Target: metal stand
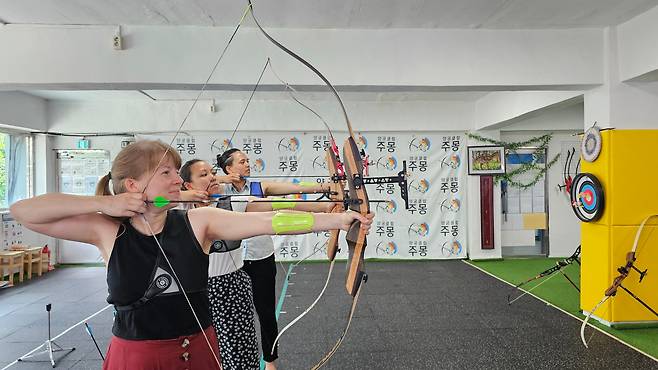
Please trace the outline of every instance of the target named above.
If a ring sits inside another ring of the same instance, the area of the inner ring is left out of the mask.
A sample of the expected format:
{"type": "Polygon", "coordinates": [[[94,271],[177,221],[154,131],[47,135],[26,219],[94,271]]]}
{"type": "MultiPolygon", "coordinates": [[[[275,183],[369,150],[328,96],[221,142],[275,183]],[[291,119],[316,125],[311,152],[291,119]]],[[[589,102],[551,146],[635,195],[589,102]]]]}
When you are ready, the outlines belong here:
{"type": "Polygon", "coordinates": [[[37,349],[44,347],[46,348],[39,352],[27,354],[19,358],[17,361],[22,362],[44,362],[48,361],[48,360],[32,360],[32,358],[42,355],[47,353],[49,355],[49,361],[53,368],[57,367],[56,366],[56,362],[54,358],[53,353],[58,352],[66,352],[56,360],[59,360],[75,350],[75,347],[69,348],[63,348],[53,340],[51,340],[51,317],[50,313],[51,309],[51,304],[46,304],[46,310],[48,314],[48,339],[39,347],[37,349]]]}

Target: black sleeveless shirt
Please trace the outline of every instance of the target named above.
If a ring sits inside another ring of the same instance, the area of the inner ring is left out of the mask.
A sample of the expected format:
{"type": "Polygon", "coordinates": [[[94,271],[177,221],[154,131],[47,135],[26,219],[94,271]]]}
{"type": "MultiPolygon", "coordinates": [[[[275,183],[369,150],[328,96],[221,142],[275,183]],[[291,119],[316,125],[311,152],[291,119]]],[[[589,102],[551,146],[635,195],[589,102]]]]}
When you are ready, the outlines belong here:
{"type": "MultiPolygon", "coordinates": [[[[131,340],[168,339],[198,333],[200,329],[170,269],[152,236],[141,234],[126,220],[121,225],[107,267],[108,303],[115,305],[117,309],[112,331],[115,336],[131,340]],[[146,298],[146,292],[153,292],[153,288],[158,286],[167,289],[161,289],[154,296],[146,298]]],[[[208,270],[208,255],[204,253],[193,232],[185,210],[169,210],[163,231],[156,235],[175,270],[204,328],[211,325],[207,294],[208,270]]]]}
{"type": "MultiPolygon", "coordinates": [[[[216,253],[224,253],[232,251],[240,248],[242,240],[215,240],[211,245],[209,252],[209,254],[216,253]]],[[[230,196],[226,197],[222,197],[217,200],[216,208],[220,208],[229,211],[233,211],[231,200],[230,196]]]]}

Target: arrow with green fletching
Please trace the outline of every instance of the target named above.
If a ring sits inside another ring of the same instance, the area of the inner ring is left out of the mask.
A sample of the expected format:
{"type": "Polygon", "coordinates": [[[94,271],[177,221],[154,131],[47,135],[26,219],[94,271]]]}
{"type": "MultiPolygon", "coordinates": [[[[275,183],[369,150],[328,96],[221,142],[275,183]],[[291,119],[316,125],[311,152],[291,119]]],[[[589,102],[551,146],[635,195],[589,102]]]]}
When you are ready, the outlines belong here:
{"type": "MultiPolygon", "coordinates": [[[[336,203],[335,201],[329,200],[318,200],[296,199],[292,198],[284,199],[255,198],[250,200],[236,200],[230,199],[229,201],[233,203],[254,203],[258,202],[275,203],[287,203],[291,202],[300,203],[323,203],[327,202],[336,203]]],[[[173,203],[179,204],[192,203],[203,203],[207,204],[214,203],[230,198],[231,196],[220,197],[218,200],[198,201],[170,200],[163,196],[157,196],[152,200],[147,200],[146,203],[152,204],[156,207],[161,208],[173,203]]],[[[347,199],[342,202],[349,204],[360,204],[362,201],[358,199],[347,199]]],[[[384,203],[389,202],[386,200],[369,200],[370,203],[384,203]]],[[[244,197],[244,195],[231,195],[236,196],[244,197]]]]}

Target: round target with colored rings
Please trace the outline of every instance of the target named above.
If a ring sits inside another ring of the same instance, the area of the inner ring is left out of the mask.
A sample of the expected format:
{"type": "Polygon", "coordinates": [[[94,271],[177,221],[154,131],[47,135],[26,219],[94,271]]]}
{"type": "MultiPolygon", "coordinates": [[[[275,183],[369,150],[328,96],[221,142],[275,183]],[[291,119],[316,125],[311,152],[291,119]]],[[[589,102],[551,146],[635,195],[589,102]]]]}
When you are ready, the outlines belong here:
{"type": "Polygon", "coordinates": [[[602,216],[604,208],[604,200],[603,189],[600,182],[594,175],[587,173],[579,173],[573,180],[570,195],[573,210],[578,218],[584,222],[590,222],[598,220],[602,216]]]}
{"type": "Polygon", "coordinates": [[[602,144],[602,140],[600,131],[597,126],[593,126],[584,133],[583,139],[581,143],[581,154],[583,159],[588,162],[594,162],[598,157],[601,151],[602,144]]]}

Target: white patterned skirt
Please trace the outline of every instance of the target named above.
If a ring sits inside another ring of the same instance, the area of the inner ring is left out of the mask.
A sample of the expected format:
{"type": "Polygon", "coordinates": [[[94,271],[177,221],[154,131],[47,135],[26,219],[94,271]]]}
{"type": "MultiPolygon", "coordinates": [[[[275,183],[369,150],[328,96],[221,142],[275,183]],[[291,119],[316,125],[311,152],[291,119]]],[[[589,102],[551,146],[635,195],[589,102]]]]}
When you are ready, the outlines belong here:
{"type": "Polygon", "coordinates": [[[259,354],[256,334],[251,281],[249,276],[240,268],[235,272],[220,276],[210,277],[208,281],[208,292],[213,325],[217,334],[223,370],[251,369],[259,369],[259,354]]]}

